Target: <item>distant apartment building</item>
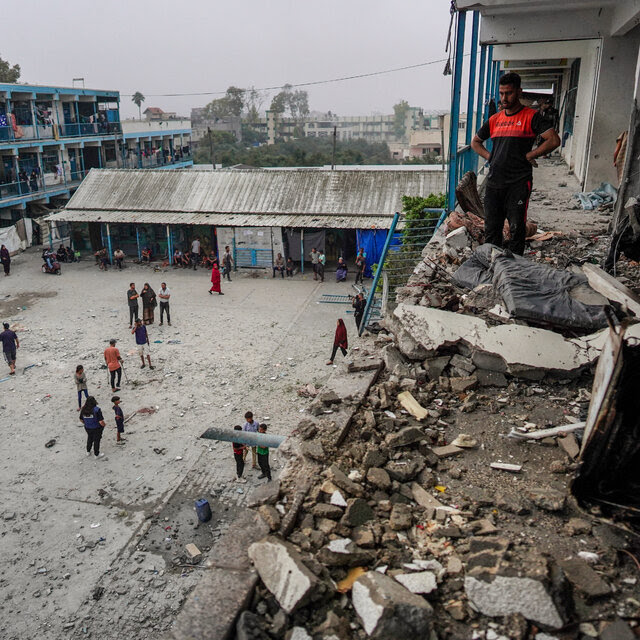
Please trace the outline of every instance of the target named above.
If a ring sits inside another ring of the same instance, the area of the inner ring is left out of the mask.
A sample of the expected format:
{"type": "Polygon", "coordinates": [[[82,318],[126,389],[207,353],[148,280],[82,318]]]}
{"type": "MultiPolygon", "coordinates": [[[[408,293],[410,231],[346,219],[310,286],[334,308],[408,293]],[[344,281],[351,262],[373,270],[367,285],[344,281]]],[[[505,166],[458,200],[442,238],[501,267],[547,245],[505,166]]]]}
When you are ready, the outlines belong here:
{"type": "Polygon", "coordinates": [[[205,115],[205,107],[199,108],[191,108],[192,141],[196,147],[206,135],[209,129],[212,131],[219,131],[231,133],[239,143],[242,139],[242,118],[239,116],[230,116],[219,118],[210,118],[205,115]]]}
{"type": "Polygon", "coordinates": [[[118,91],[22,84],[0,84],[0,226],[10,226],[23,217],[40,215],[48,209],[63,205],[91,168],[176,168],[192,166],[190,121],[156,123],[120,120],[118,91]]]}
{"type": "Polygon", "coordinates": [[[290,117],[283,117],[275,112],[268,110],[265,118],[260,119],[256,127],[265,131],[269,145],[273,143],[278,139],[290,139],[296,137],[331,137],[335,126],[338,140],[362,139],[372,143],[376,142],[397,143],[408,142],[411,131],[423,129],[424,125],[424,114],[422,109],[418,107],[410,107],[407,111],[401,133],[397,132],[395,115],[345,116],[337,116],[331,113],[308,116],[301,121],[290,117]]]}

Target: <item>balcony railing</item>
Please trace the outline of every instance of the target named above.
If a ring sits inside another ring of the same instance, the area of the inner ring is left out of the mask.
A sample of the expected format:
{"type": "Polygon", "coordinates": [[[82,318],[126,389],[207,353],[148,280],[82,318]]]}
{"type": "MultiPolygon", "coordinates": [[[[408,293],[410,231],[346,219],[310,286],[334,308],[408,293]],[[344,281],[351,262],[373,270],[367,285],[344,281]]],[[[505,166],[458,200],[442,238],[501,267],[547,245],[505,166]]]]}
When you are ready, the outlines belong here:
{"type": "Polygon", "coordinates": [[[20,125],[15,131],[11,126],[0,126],[0,144],[3,142],[18,142],[34,140],[69,138],[74,137],[96,136],[119,135],[122,131],[120,122],[100,122],[96,123],[67,123],[59,125],[55,124],[20,125]],[[21,131],[21,135],[16,134],[21,131]]]}
{"type": "Polygon", "coordinates": [[[177,158],[173,156],[171,160],[165,160],[163,156],[159,154],[149,157],[144,157],[140,159],[136,157],[129,157],[124,160],[124,168],[131,169],[147,169],[171,165],[191,161],[194,157],[191,155],[183,154],[177,158]]]}
{"type": "Polygon", "coordinates": [[[86,175],[87,171],[65,171],[65,176],[56,176],[53,174],[46,174],[44,180],[39,176],[35,181],[25,180],[6,183],[0,183],[0,203],[4,200],[22,197],[28,195],[43,195],[49,192],[57,190],[66,186],[76,186],[86,175]]]}

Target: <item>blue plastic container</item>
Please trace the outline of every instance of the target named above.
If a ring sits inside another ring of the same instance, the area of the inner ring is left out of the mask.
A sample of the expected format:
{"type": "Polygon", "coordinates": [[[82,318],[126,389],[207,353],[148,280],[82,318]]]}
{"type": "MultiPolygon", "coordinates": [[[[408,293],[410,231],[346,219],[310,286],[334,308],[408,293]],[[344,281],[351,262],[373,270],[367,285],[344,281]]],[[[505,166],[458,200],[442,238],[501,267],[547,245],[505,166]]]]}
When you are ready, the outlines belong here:
{"type": "Polygon", "coordinates": [[[206,522],[212,519],[212,514],[210,506],[206,499],[200,499],[195,501],[195,506],[198,518],[200,522],[206,522]]]}

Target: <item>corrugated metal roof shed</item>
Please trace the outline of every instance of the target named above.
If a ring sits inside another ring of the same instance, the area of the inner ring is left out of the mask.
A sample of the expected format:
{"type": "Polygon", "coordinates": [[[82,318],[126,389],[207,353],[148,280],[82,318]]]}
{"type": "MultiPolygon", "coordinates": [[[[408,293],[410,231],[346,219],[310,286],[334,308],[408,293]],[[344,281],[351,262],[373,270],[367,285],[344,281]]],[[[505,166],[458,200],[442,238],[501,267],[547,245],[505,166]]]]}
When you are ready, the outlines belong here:
{"type": "Polygon", "coordinates": [[[219,226],[266,226],[356,228],[388,228],[394,213],[402,209],[402,195],[426,195],[444,190],[444,174],[434,172],[372,171],[349,171],[329,172],[309,170],[284,170],[254,171],[232,170],[202,171],[97,170],[93,169],[82,183],[63,211],[49,218],[58,221],[89,221],[158,224],[207,224],[219,226]]]}

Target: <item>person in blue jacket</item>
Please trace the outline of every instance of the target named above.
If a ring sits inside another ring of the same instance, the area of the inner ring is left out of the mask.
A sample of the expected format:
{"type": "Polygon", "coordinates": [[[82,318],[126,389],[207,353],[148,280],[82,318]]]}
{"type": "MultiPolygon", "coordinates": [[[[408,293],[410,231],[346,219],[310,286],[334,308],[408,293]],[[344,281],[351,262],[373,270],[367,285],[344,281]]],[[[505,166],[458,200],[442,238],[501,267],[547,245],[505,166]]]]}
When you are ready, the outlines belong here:
{"type": "Polygon", "coordinates": [[[87,436],[87,442],[86,446],[87,454],[90,457],[92,448],[96,458],[104,457],[104,453],[100,453],[100,443],[105,425],[104,418],[100,408],[97,404],[95,397],[89,396],[86,401],[80,412],[79,417],[84,426],[87,436]]]}

